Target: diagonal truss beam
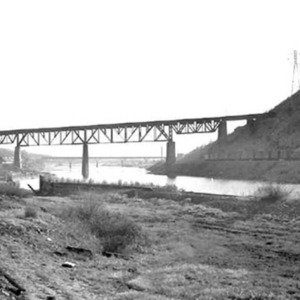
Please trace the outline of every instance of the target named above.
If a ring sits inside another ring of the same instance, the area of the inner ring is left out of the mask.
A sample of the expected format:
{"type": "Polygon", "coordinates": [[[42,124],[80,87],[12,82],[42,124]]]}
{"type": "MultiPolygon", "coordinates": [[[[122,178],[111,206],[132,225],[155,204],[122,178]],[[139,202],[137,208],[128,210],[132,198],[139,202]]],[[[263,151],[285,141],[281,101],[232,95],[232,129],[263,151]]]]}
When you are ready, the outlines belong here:
{"type": "Polygon", "coordinates": [[[214,132],[219,128],[221,121],[246,120],[255,120],[259,118],[268,117],[270,114],[254,114],[250,115],[243,115],[207,118],[171,120],[143,122],[110,124],[105,124],[86,126],[59,127],[51,128],[22,129],[16,130],[0,131],[0,144],[11,144],[16,142],[20,146],[64,145],[84,144],[85,140],[88,144],[113,143],[144,142],[156,142],[172,140],[173,133],[181,135],[185,134],[208,133],[214,132]]]}

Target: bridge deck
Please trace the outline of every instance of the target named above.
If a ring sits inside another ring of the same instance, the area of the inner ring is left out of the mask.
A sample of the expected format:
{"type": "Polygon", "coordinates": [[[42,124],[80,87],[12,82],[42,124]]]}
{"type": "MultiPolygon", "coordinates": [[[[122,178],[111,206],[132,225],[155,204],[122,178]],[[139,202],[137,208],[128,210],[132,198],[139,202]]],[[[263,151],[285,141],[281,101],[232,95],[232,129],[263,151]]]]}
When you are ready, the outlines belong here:
{"type": "Polygon", "coordinates": [[[215,132],[223,121],[231,121],[255,119],[266,116],[268,114],[250,114],[246,115],[241,115],[214,117],[167,120],[140,122],[134,122],[77,126],[38,128],[20,129],[0,131],[0,144],[7,144],[16,143],[20,146],[58,145],[70,145],[87,143],[91,144],[102,143],[118,143],[156,141],[163,141],[172,140],[173,133],[180,134],[205,133],[215,132]]]}
{"type": "Polygon", "coordinates": [[[35,128],[23,129],[19,129],[0,131],[0,135],[5,134],[18,134],[36,132],[51,132],[71,130],[85,130],[83,129],[89,130],[101,128],[105,129],[112,128],[139,126],[155,126],[161,124],[168,125],[172,125],[197,122],[197,123],[215,121],[215,122],[224,121],[234,121],[241,120],[256,119],[260,117],[266,116],[268,114],[250,114],[246,115],[240,115],[226,116],[216,117],[194,118],[182,119],[168,120],[136,122],[104,124],[92,125],[73,126],[57,127],[35,128]]]}

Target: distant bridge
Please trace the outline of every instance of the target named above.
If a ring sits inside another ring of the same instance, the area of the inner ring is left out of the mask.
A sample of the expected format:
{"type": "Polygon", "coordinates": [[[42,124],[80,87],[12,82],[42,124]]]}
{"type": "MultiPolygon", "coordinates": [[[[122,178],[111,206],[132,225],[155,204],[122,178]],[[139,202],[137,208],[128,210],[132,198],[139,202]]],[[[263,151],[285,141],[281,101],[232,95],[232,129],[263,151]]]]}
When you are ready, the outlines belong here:
{"type": "MultiPolygon", "coordinates": [[[[89,159],[98,160],[160,160],[165,159],[165,157],[159,156],[101,156],[97,157],[94,156],[89,158],[89,159]]],[[[80,160],[83,158],[81,157],[61,156],[62,157],[56,156],[49,156],[42,158],[45,160],[51,161],[52,160],[56,161],[57,160],[80,160]]]]}
{"type": "Polygon", "coordinates": [[[173,134],[185,135],[183,134],[207,133],[211,133],[218,130],[218,138],[220,139],[227,135],[227,121],[246,120],[253,123],[257,119],[265,116],[268,114],[250,114],[246,115],[240,115],[216,117],[168,120],[124,123],[105,124],[82,126],[55,127],[47,128],[23,129],[0,131],[0,144],[16,144],[15,150],[14,161],[16,166],[21,167],[20,147],[34,146],[65,145],[76,145],[83,144],[82,173],[84,178],[89,177],[88,162],[88,144],[115,143],[154,142],[167,142],[167,153],[166,158],[167,166],[171,165],[176,161],[175,150],[175,143],[173,140],[173,134]]]}

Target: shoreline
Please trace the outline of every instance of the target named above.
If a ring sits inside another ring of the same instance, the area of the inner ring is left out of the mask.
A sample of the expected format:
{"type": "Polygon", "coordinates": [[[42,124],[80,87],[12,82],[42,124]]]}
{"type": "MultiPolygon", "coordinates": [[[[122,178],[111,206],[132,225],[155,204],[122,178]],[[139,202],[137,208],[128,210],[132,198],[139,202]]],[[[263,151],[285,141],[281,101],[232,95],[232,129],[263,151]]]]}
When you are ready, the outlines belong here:
{"type": "Polygon", "coordinates": [[[192,192],[181,190],[170,191],[168,186],[163,187],[142,185],[129,185],[109,184],[82,182],[68,182],[56,180],[52,180],[43,176],[40,176],[40,186],[39,195],[69,195],[78,191],[96,192],[94,191],[109,192],[117,192],[125,195],[129,198],[138,198],[149,199],[154,197],[159,198],[171,198],[177,201],[181,201],[184,200],[192,203],[196,203],[204,199],[209,200],[221,199],[225,201],[226,200],[242,201],[253,200],[254,197],[250,195],[244,196],[211,193],[197,192],[192,192]]]}
{"type": "Polygon", "coordinates": [[[165,169],[165,164],[160,164],[154,165],[147,169],[151,174],[158,175],[167,175],[171,177],[183,176],[196,177],[201,177],[225,180],[236,180],[266,183],[289,184],[300,184],[300,161],[291,161],[281,160],[276,162],[270,161],[202,161],[198,163],[180,163],[180,160],[172,166],[168,173],[165,169]]]}

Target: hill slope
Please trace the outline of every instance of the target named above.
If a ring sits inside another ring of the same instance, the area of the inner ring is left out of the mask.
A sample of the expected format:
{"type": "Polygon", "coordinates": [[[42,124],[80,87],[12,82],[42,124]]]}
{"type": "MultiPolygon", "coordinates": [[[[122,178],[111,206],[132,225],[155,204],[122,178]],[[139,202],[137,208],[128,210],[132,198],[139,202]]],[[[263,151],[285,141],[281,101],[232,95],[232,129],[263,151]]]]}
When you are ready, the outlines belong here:
{"type": "Polygon", "coordinates": [[[22,160],[22,169],[20,169],[13,164],[14,155],[14,151],[9,149],[4,148],[0,148],[0,158],[4,160],[5,163],[0,163],[0,180],[4,180],[5,179],[12,174],[19,175],[24,175],[28,173],[29,172],[42,171],[44,165],[43,158],[46,156],[44,155],[30,153],[24,150],[21,151],[22,160]]]}
{"type": "MultiPolygon", "coordinates": [[[[285,182],[300,182],[300,91],[287,99],[271,110],[267,116],[254,121],[254,123],[239,127],[231,134],[221,141],[217,141],[206,146],[196,149],[176,162],[172,169],[172,173],[179,175],[187,175],[239,179],[262,180],[285,182]]],[[[154,169],[154,173],[162,173],[163,167],[154,169]]]]}

